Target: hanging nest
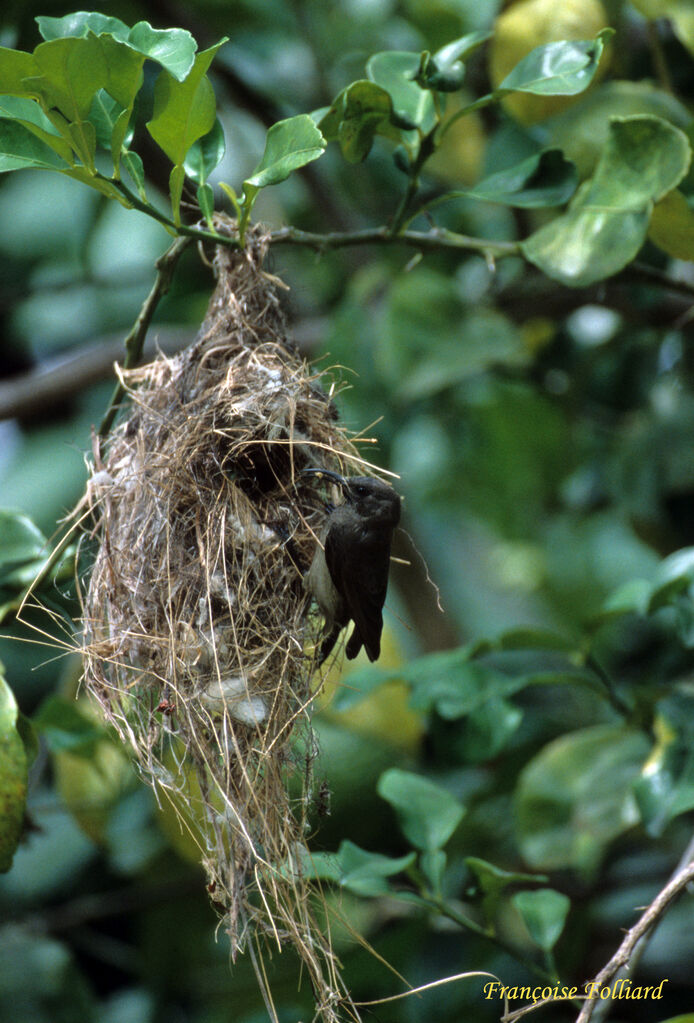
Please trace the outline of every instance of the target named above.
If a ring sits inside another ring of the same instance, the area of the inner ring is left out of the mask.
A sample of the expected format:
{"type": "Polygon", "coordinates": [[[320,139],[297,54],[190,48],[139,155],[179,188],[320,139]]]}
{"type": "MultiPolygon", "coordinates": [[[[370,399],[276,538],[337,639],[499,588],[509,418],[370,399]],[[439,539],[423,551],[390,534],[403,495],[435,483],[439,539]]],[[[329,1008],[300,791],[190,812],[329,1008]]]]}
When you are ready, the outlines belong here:
{"type": "Polygon", "coordinates": [[[340,1005],[350,1004],[329,945],[312,918],[308,883],[304,877],[306,814],[310,801],[310,762],[314,754],[310,717],[316,659],[312,652],[321,631],[302,581],[327,514],[314,476],[300,474],[309,465],[348,474],[364,465],[338,421],[332,400],[286,338],[278,297],[279,281],[261,270],[266,247],[256,234],[243,252],[219,246],[214,259],[217,284],[197,340],[182,353],[121,374],[133,409],[114,432],[103,460],[96,453],[92,489],[98,546],[83,603],[86,685],[133,754],[145,780],[177,809],[182,825],[199,843],[210,896],[230,937],[233,957],[262,937],[280,947],[291,942],[307,967],[320,1017],[326,1022],[341,1019],[340,1005]]]}

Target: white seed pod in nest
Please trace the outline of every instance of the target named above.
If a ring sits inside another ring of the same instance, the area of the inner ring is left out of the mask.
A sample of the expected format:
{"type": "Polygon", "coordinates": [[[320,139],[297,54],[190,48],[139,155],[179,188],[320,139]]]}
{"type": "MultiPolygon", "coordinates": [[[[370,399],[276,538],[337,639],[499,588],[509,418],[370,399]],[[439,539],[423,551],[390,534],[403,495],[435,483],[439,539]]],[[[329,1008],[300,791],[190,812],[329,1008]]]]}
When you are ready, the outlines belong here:
{"type": "Polygon", "coordinates": [[[309,465],[343,473],[362,464],[317,377],[286,340],[275,279],[262,271],[263,241],[255,238],[243,252],[220,247],[215,257],[217,284],[198,338],[185,352],[122,374],[131,404],[130,416],[114,431],[92,490],[99,542],[83,601],[86,684],[135,756],[139,769],[160,797],[168,797],[200,844],[211,897],[230,936],[233,955],[245,949],[251,937],[263,936],[276,944],[293,943],[307,967],[323,1021],[338,1020],[345,993],[328,943],[313,923],[307,883],[301,874],[307,796],[290,798],[289,778],[308,778],[306,759],[313,749],[309,721],[315,660],[310,653],[319,631],[303,581],[327,514],[312,475],[300,475],[309,465]],[[295,737],[302,727],[305,732],[301,754],[295,737]]]}

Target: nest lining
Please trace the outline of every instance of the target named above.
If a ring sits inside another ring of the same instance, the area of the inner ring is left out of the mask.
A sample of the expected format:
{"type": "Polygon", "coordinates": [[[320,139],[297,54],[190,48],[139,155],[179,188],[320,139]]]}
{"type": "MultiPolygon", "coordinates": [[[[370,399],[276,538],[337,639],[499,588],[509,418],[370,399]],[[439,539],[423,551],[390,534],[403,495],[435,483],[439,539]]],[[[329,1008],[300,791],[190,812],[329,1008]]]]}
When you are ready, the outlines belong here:
{"type": "Polygon", "coordinates": [[[95,457],[92,491],[99,543],[84,600],[85,682],[134,754],[140,771],[158,794],[169,797],[200,846],[210,894],[230,936],[233,955],[247,947],[250,937],[293,943],[308,968],[322,1020],[337,1020],[346,995],[329,945],[313,922],[307,885],[300,868],[304,846],[312,742],[309,719],[315,663],[309,652],[321,625],[311,613],[303,579],[327,514],[312,476],[301,476],[301,469],[316,465],[342,473],[363,465],[319,380],[286,340],[277,292],[279,282],[261,270],[265,246],[256,238],[243,253],[220,248],[215,257],[217,284],[197,340],[184,352],[121,375],[133,409],[114,433],[103,461],[95,457]],[[305,780],[303,795],[293,801],[288,794],[288,777],[298,772],[305,780]],[[291,738],[303,729],[303,755],[291,738]]]}

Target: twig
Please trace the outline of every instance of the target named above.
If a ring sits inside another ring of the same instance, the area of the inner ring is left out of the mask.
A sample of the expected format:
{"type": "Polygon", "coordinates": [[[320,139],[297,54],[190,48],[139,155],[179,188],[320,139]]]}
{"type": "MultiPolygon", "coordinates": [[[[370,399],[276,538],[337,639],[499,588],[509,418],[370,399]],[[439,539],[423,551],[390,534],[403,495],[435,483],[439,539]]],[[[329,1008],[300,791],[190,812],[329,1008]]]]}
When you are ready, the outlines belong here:
{"type": "Polygon", "coordinates": [[[588,985],[591,996],[584,1003],[575,1023],[588,1023],[593,1017],[594,1011],[599,1003],[599,993],[622,968],[628,970],[633,963],[635,951],[640,942],[647,937],[674,900],[689,883],[694,880],[694,863],[690,862],[685,866],[678,870],[645,911],[637,922],[628,932],[618,950],[588,985]]]}
{"type": "MultiPolygon", "coordinates": [[[[126,357],[124,363],[125,370],[134,367],[140,360],[147,331],[159,302],[169,289],[176,265],[182,253],[191,241],[191,237],[178,237],[161,257],[156,261],[157,275],[155,282],[131,330],[125,340],[126,357]]],[[[98,438],[104,438],[110,430],[125,392],[123,384],[119,381],[116,386],[98,430],[98,438]]]]}
{"type": "Polygon", "coordinates": [[[286,227],[273,232],[269,239],[270,244],[278,244],[289,243],[308,246],[319,252],[326,250],[361,244],[402,244],[422,250],[435,250],[448,249],[477,251],[484,255],[496,259],[519,254],[519,242],[496,241],[463,235],[443,228],[434,228],[426,232],[407,230],[394,234],[386,227],[371,228],[350,232],[319,234],[303,231],[293,227],[286,227]]]}

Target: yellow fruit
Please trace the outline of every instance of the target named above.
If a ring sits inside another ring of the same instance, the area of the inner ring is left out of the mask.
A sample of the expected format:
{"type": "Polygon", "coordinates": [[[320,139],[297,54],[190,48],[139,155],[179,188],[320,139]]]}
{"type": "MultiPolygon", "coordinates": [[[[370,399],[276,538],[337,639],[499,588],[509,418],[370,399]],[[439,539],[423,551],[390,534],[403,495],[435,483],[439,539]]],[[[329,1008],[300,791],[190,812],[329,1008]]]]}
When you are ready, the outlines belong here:
{"type": "MultiPolygon", "coordinates": [[[[517,0],[497,18],[490,48],[489,71],[492,83],[495,89],[523,57],[536,47],[555,41],[566,40],[592,39],[609,24],[607,14],[600,0],[563,0],[562,4],[554,0],[517,0]]],[[[537,96],[525,93],[513,93],[504,98],[503,105],[520,123],[531,124],[563,111],[581,96],[537,96]]],[[[597,78],[607,68],[606,51],[602,58],[597,78]]]]}
{"type": "Polygon", "coordinates": [[[683,193],[676,189],[666,195],[654,208],[649,229],[649,238],[653,243],[673,257],[685,261],[694,261],[694,213],[683,193]]]}

